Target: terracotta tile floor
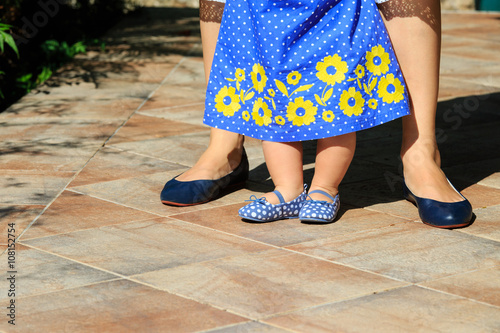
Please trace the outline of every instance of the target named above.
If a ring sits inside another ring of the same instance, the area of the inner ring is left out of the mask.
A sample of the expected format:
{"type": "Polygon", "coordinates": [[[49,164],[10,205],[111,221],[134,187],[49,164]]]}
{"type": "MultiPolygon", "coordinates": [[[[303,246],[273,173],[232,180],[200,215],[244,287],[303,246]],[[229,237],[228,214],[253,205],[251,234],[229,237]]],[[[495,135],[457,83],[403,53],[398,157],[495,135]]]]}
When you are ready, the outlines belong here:
{"type": "MultiPolygon", "coordinates": [[[[341,187],[342,208],[336,222],[326,225],[311,225],[292,220],[263,224],[243,223],[236,215],[244,200],[272,188],[258,140],[245,141],[252,171],[246,187],[205,205],[182,208],[163,206],[158,199],[164,182],[192,166],[208,144],[209,129],[203,125],[204,76],[196,9],[148,8],[139,16],[127,18],[105,36],[108,51],[104,53],[92,52],[77,57],[52,78],[61,84],[40,88],[47,93],[31,93],[0,115],[0,241],[2,276],[0,280],[1,332],[442,332],[500,332],[500,18],[500,13],[444,13],[440,100],[436,121],[444,168],[451,181],[471,200],[475,210],[475,222],[467,228],[443,231],[421,224],[415,207],[401,198],[401,166],[398,158],[401,130],[398,120],[358,134],[357,154],[341,187]],[[16,230],[16,327],[9,325],[5,313],[9,303],[6,248],[9,225],[16,230]]],[[[315,147],[306,142],[304,168],[307,181],[312,177],[315,147]]]]}

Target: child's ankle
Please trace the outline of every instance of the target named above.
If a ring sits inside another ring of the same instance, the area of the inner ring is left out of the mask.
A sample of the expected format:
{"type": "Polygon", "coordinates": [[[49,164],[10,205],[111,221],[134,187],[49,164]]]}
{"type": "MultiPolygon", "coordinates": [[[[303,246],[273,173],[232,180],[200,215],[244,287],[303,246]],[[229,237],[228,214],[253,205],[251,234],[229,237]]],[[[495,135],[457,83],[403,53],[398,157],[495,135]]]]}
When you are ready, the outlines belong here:
{"type": "MultiPolygon", "coordinates": [[[[288,186],[276,186],[274,191],[278,191],[283,197],[286,203],[293,200],[299,196],[304,190],[303,186],[301,185],[300,187],[296,186],[292,186],[286,185],[288,186]]],[[[271,192],[265,196],[267,201],[271,203],[272,204],[276,204],[280,203],[280,201],[276,194],[275,194],[271,192]]]]}

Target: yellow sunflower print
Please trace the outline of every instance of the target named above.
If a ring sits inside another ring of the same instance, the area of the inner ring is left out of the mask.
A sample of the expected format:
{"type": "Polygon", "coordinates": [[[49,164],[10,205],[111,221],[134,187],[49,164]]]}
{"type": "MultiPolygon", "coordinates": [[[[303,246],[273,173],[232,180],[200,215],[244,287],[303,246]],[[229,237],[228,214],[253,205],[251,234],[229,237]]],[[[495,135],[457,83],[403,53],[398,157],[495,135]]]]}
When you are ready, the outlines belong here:
{"type": "Polygon", "coordinates": [[[267,82],[267,77],[263,66],[259,64],[253,64],[251,76],[252,82],[255,89],[257,91],[260,93],[263,92],[267,82]]]}
{"type": "Polygon", "coordinates": [[[322,115],[322,119],[327,122],[332,122],[334,120],[335,116],[333,112],[334,111],[327,110],[329,111],[324,111],[322,115]]]}
{"type": "Polygon", "coordinates": [[[350,117],[354,115],[358,116],[362,114],[365,101],[362,96],[362,94],[353,87],[351,87],[347,90],[344,90],[341,95],[339,105],[344,114],[350,117]]]}
{"type": "Polygon", "coordinates": [[[345,79],[345,74],[348,70],[347,62],[343,61],[341,57],[337,54],[325,57],[322,62],[318,62],[316,66],[317,71],[316,75],[318,79],[330,85],[334,85],[341,82],[345,79]]]}
{"type": "Polygon", "coordinates": [[[285,123],[285,119],[281,116],[276,116],[275,118],[275,122],[279,125],[284,125],[285,123]]]}
{"type": "Polygon", "coordinates": [[[275,91],[272,89],[268,89],[268,95],[271,97],[275,97],[275,91]]]}
{"type": "Polygon", "coordinates": [[[215,102],[216,102],[215,106],[218,112],[222,112],[226,116],[233,116],[235,112],[241,108],[239,97],[236,93],[236,89],[233,87],[229,87],[225,86],[220,89],[215,98],[215,102]]]}
{"type": "Polygon", "coordinates": [[[235,73],[235,77],[238,82],[242,82],[241,81],[245,80],[245,71],[243,69],[237,68],[235,73]]]}
{"type": "Polygon", "coordinates": [[[298,84],[300,80],[302,75],[297,71],[293,71],[287,75],[287,83],[291,85],[296,85],[298,84]]]}
{"type": "Polygon", "coordinates": [[[296,126],[309,125],[315,121],[315,116],[317,112],[317,106],[316,108],[310,100],[304,101],[304,97],[297,97],[293,102],[289,102],[287,106],[287,116],[288,120],[292,122],[292,124],[296,126]]]}
{"type": "Polygon", "coordinates": [[[243,111],[242,113],[242,117],[245,121],[249,121],[250,117],[250,113],[247,111],[243,111]]]}
{"type": "Polygon", "coordinates": [[[269,108],[266,102],[264,102],[262,98],[258,98],[253,107],[252,116],[257,125],[262,126],[264,125],[267,126],[272,122],[272,112],[269,108]]]}
{"type": "Polygon", "coordinates": [[[372,47],[371,51],[367,51],[366,56],[367,61],[366,64],[366,68],[374,75],[379,76],[389,71],[389,66],[390,62],[389,55],[381,45],[372,47]]]}
{"type": "Polygon", "coordinates": [[[386,103],[397,103],[404,99],[404,87],[401,82],[398,78],[394,78],[394,74],[390,74],[385,77],[381,77],[378,87],[378,96],[386,103]]]}
{"type": "Polygon", "coordinates": [[[359,79],[363,78],[365,74],[365,69],[362,65],[358,65],[355,70],[355,73],[359,79]]]}
{"type": "Polygon", "coordinates": [[[376,109],[378,105],[378,104],[377,100],[373,99],[370,99],[368,102],[368,107],[372,109],[376,109]]]}

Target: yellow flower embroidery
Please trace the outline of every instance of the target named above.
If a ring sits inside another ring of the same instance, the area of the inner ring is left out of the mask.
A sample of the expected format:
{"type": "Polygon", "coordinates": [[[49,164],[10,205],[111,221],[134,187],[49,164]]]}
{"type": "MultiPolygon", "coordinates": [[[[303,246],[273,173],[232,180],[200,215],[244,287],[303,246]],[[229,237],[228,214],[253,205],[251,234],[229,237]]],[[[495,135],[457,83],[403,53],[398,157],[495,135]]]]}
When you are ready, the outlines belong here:
{"type": "Polygon", "coordinates": [[[267,81],[267,77],[263,66],[259,64],[253,64],[251,76],[252,82],[255,89],[257,91],[260,93],[264,90],[267,81]]]}
{"type": "Polygon", "coordinates": [[[404,88],[399,79],[395,78],[393,74],[390,74],[385,77],[381,77],[378,88],[378,96],[386,103],[397,103],[401,101],[404,97],[404,88]]]}
{"type": "Polygon", "coordinates": [[[304,97],[297,97],[293,102],[289,102],[287,106],[287,116],[288,120],[292,122],[292,124],[296,126],[309,125],[315,121],[315,116],[317,112],[317,106],[316,108],[310,100],[304,101],[304,97]]]}
{"type": "Polygon", "coordinates": [[[237,68],[235,73],[235,77],[238,82],[240,82],[244,80],[245,80],[245,71],[242,69],[237,68]]]}
{"type": "Polygon", "coordinates": [[[285,119],[281,116],[276,116],[275,118],[275,122],[279,125],[284,125],[285,123],[285,119]]]}
{"type": "Polygon", "coordinates": [[[250,118],[250,113],[247,111],[243,111],[242,114],[242,118],[246,121],[248,121],[250,118]]]}
{"type": "Polygon", "coordinates": [[[348,90],[344,90],[341,95],[339,105],[342,110],[344,114],[350,117],[354,114],[354,115],[358,116],[363,113],[363,108],[365,101],[362,96],[360,92],[355,89],[354,87],[350,87],[348,90]]]}
{"type": "Polygon", "coordinates": [[[287,83],[292,85],[296,85],[298,84],[300,79],[301,79],[301,74],[297,71],[293,71],[287,75],[287,83]]]}
{"type": "Polygon", "coordinates": [[[217,94],[215,98],[215,102],[216,102],[215,106],[218,112],[222,112],[226,116],[233,116],[235,112],[239,110],[241,106],[239,102],[239,96],[235,93],[236,91],[235,87],[231,87],[223,86],[217,94]]]}
{"type": "Polygon", "coordinates": [[[368,107],[372,109],[376,109],[378,105],[378,104],[377,100],[373,99],[370,99],[368,102],[368,107]]]}
{"type": "Polygon", "coordinates": [[[267,126],[272,122],[272,112],[269,108],[266,102],[264,102],[262,98],[258,98],[256,102],[254,104],[252,113],[252,117],[255,121],[257,125],[262,126],[264,125],[267,126]]]}
{"type": "Polygon", "coordinates": [[[334,120],[335,116],[333,112],[334,111],[324,111],[322,115],[323,120],[327,122],[332,122],[334,120]]]}
{"type": "Polygon", "coordinates": [[[390,60],[389,55],[381,45],[372,47],[371,51],[367,51],[366,56],[367,62],[366,67],[369,71],[373,73],[373,75],[379,76],[386,73],[389,69],[390,60]]]}
{"type": "Polygon", "coordinates": [[[359,79],[363,78],[365,74],[365,70],[363,66],[362,65],[358,65],[355,70],[355,73],[359,79]]]}
{"type": "Polygon", "coordinates": [[[275,97],[275,91],[272,89],[268,89],[268,93],[270,97],[275,97]]]}
{"type": "Polygon", "coordinates": [[[318,62],[316,66],[317,71],[316,76],[322,81],[330,85],[334,85],[341,82],[345,79],[345,74],[348,70],[347,62],[343,61],[339,55],[335,54],[336,55],[324,57],[323,62],[318,62]]]}

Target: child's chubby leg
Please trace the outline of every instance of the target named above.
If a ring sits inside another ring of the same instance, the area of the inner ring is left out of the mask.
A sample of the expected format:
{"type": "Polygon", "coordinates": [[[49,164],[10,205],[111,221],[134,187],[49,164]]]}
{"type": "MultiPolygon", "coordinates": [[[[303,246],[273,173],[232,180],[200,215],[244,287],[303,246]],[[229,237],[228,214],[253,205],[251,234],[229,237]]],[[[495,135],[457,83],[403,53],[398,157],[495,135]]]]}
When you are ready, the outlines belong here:
{"type": "Polygon", "coordinates": [[[302,222],[311,223],[329,223],[333,222],[338,212],[340,206],[338,192],[338,188],[349,166],[354,154],[356,141],[356,132],[334,137],[318,140],[315,171],[308,197],[300,211],[299,218],[302,222]]]}
{"type": "Polygon", "coordinates": [[[303,182],[302,151],[302,146],[300,142],[288,143],[280,143],[264,141],[263,148],[267,166],[275,186],[275,191],[264,194],[263,198],[258,198],[254,196],[250,196],[250,203],[240,209],[238,213],[244,220],[248,220],[256,222],[270,222],[283,219],[297,218],[305,201],[307,195],[304,189],[303,182]]]}
{"type": "MultiPolygon", "coordinates": [[[[262,145],[267,166],[276,190],[280,192],[286,202],[288,202],[298,197],[304,191],[303,182],[303,151],[301,142],[291,142],[285,143],[277,142],[263,141],[262,145]]],[[[279,199],[272,191],[263,195],[270,204],[276,204],[280,203],[279,199]]]]}
{"type": "Polygon", "coordinates": [[[310,197],[314,200],[320,200],[332,202],[330,198],[320,193],[311,193],[319,190],[325,192],[334,197],[338,194],[338,187],[348,169],[354,154],[356,143],[356,132],[318,140],[315,167],[315,171],[310,190],[310,197]]]}

